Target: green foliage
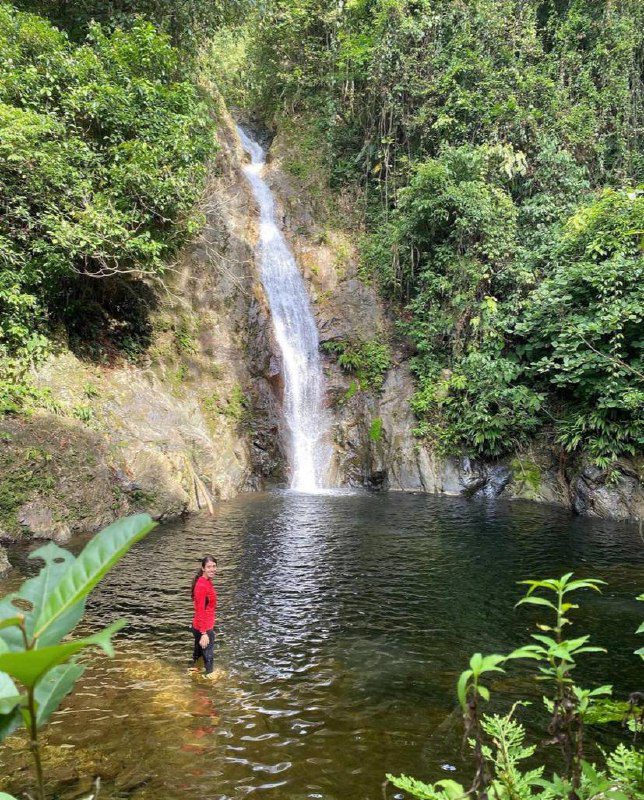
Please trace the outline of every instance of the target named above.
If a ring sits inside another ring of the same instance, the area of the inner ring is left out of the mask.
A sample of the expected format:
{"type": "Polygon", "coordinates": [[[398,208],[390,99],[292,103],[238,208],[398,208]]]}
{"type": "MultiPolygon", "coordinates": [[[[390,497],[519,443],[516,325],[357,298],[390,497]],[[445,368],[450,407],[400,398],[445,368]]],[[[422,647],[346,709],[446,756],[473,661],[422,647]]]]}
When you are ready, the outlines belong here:
{"type": "Polygon", "coordinates": [[[383,433],[383,420],[379,417],[375,417],[372,421],[370,426],[369,435],[370,440],[375,443],[381,441],[383,433]]]}
{"type": "Polygon", "coordinates": [[[406,792],[413,797],[422,800],[464,800],[467,796],[467,792],[461,785],[454,781],[447,779],[441,780],[433,784],[428,784],[410,777],[403,775],[396,777],[387,773],[387,778],[390,783],[396,787],[406,792]]]}
{"type": "Polygon", "coordinates": [[[250,88],[247,64],[248,31],[244,28],[230,28],[224,27],[213,34],[208,44],[207,50],[202,54],[203,70],[215,75],[218,87],[229,106],[233,108],[240,108],[246,105],[250,88]]]}
{"type": "Polygon", "coordinates": [[[624,719],[624,710],[632,711],[630,704],[620,703],[620,713],[616,717],[614,708],[606,715],[607,700],[595,700],[611,692],[610,685],[586,690],[573,684],[570,675],[579,654],[597,652],[603,649],[586,646],[587,636],[572,640],[562,639],[562,630],[572,622],[567,615],[578,606],[570,601],[570,593],[588,589],[599,591],[603,581],[596,579],[574,579],[571,572],[558,579],[521,581],[530,588],[517,605],[531,605],[547,609],[555,615],[552,625],[538,624],[540,630],[552,633],[552,637],[535,634],[531,637],[539,643],[521,647],[506,656],[473,654],[468,668],[460,676],[456,690],[465,721],[465,734],[476,761],[476,772],[472,786],[468,789],[451,781],[427,784],[406,776],[395,777],[387,775],[388,781],[419,800],[454,800],[466,796],[498,800],[640,800],[644,795],[644,753],[639,749],[621,744],[605,757],[606,765],[603,769],[585,760],[583,743],[584,723],[624,719]],[[529,704],[518,700],[505,716],[479,715],[478,701],[490,699],[490,690],[479,682],[482,675],[505,671],[500,665],[510,660],[527,658],[545,662],[537,679],[556,683],[556,699],[543,698],[552,718],[548,726],[548,744],[558,743],[565,758],[566,772],[561,776],[555,773],[549,781],[543,778],[544,766],[538,764],[527,770],[522,763],[527,760],[534,766],[537,745],[525,745],[525,729],[514,717],[516,709],[529,704]],[[553,601],[537,592],[554,593],[553,601]]]}
{"type": "Polygon", "coordinates": [[[457,695],[464,713],[469,703],[475,703],[479,697],[488,700],[490,696],[489,689],[478,682],[482,674],[493,672],[504,672],[503,668],[499,666],[506,658],[496,654],[484,656],[476,652],[470,659],[470,667],[461,674],[457,687],[457,695]]]}
{"type": "Polygon", "coordinates": [[[337,355],[338,364],[347,372],[356,376],[358,387],[363,390],[381,388],[387,371],[391,365],[391,352],[387,343],[374,339],[358,342],[335,340],[325,342],[322,346],[327,353],[332,353],[337,355]]]}
{"type": "MultiPolygon", "coordinates": [[[[456,3],[446,0],[378,0],[330,5],[319,0],[273,0],[257,8],[247,28],[247,102],[270,126],[294,117],[315,119],[329,182],[363,194],[364,226],[361,273],[379,286],[386,298],[405,306],[401,328],[416,347],[415,371],[420,385],[415,403],[420,433],[435,439],[444,450],[494,457],[515,448],[547,426],[566,450],[584,449],[601,468],[634,451],[643,435],[641,338],[634,333],[641,321],[641,209],[637,187],[644,179],[644,85],[640,68],[644,5],[633,0],[619,3],[490,0],[456,3]],[[515,415],[516,430],[507,423],[515,415]]],[[[298,164],[307,173],[305,157],[298,164]]]]}
{"type": "Polygon", "coordinates": [[[412,408],[423,421],[417,429],[418,435],[431,436],[437,441],[442,452],[449,453],[457,452],[464,447],[469,451],[478,455],[496,457],[525,443],[530,435],[538,429],[541,420],[539,414],[544,397],[521,382],[522,370],[516,363],[508,359],[478,351],[473,351],[456,362],[452,370],[424,372],[419,369],[419,388],[412,400],[412,408]]]}
{"type": "Polygon", "coordinates": [[[516,329],[526,339],[523,349],[530,360],[530,370],[536,375],[543,375],[561,393],[566,411],[559,428],[561,441],[569,451],[585,441],[597,464],[606,466],[622,453],[634,454],[644,438],[644,343],[641,336],[641,325],[644,318],[644,192],[607,190],[592,204],[582,207],[568,222],[552,253],[553,271],[528,297],[524,314],[516,329]]]}
{"type": "Polygon", "coordinates": [[[84,343],[99,338],[99,331],[130,353],[147,334],[144,276],[162,275],[167,261],[200,223],[193,209],[203,184],[205,158],[213,151],[212,123],[207,102],[183,72],[180,55],[150,22],[136,21],[126,31],[116,28],[111,34],[93,24],[84,43],[77,45],[39,16],[20,12],[0,2],[0,194],[4,211],[0,223],[0,402],[8,411],[28,402],[30,390],[23,377],[27,366],[46,355],[48,326],[63,321],[71,336],[84,343]],[[13,377],[17,391],[5,388],[13,377]]]}
{"type": "Polygon", "coordinates": [[[24,10],[28,10],[49,18],[53,23],[66,29],[76,38],[82,38],[93,22],[97,21],[105,26],[127,28],[141,18],[147,19],[169,35],[174,46],[181,48],[186,56],[191,57],[195,51],[220,25],[234,22],[244,15],[247,9],[246,0],[183,0],[179,3],[172,0],[138,0],[134,3],[123,0],[76,0],[72,3],[43,0],[17,0],[16,5],[24,10]]]}
{"type": "Polygon", "coordinates": [[[84,671],[84,666],[76,661],[76,656],[88,648],[101,647],[109,656],[113,655],[112,637],[126,622],[118,621],[97,633],[82,639],[67,639],[83,616],[86,597],[106,573],[134,544],[156,526],[148,515],[137,515],[117,522],[95,535],[77,557],[51,542],[29,555],[46,563],[37,576],[24,582],[17,591],[0,600],[0,741],[23,724],[29,729],[37,772],[40,798],[45,798],[37,735],[38,728],[45,724],[84,671]],[[27,692],[21,692],[13,681],[18,681],[27,692]]]}
{"type": "Polygon", "coordinates": [[[518,800],[531,797],[533,787],[538,785],[544,770],[543,766],[523,772],[520,767],[520,762],[533,757],[537,747],[524,745],[525,731],[522,725],[512,718],[516,707],[522,704],[516,704],[506,716],[485,716],[481,724],[483,731],[491,741],[491,745],[484,745],[482,749],[484,757],[494,764],[494,778],[490,786],[490,795],[497,800],[518,800]]]}

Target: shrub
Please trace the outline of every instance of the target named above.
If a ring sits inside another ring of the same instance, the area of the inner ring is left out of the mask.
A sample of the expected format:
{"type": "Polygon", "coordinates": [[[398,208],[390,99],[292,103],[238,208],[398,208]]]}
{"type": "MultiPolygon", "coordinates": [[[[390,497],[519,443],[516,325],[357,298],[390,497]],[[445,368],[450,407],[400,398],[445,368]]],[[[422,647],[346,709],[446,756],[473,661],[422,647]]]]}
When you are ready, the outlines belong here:
{"type": "Polygon", "coordinates": [[[391,355],[389,346],[385,343],[374,340],[355,342],[334,340],[324,343],[323,348],[326,352],[336,354],[338,358],[338,364],[346,371],[356,376],[360,388],[364,390],[371,388],[380,389],[384,381],[385,374],[391,365],[391,355]]]}
{"type": "Polygon", "coordinates": [[[641,324],[644,318],[644,257],[642,250],[644,223],[644,191],[606,190],[595,202],[581,207],[569,220],[553,251],[554,270],[528,298],[524,315],[516,330],[525,338],[522,349],[534,377],[541,376],[558,391],[565,409],[559,425],[559,440],[570,451],[584,444],[598,465],[606,466],[621,454],[634,454],[644,437],[644,368],[641,324]]]}

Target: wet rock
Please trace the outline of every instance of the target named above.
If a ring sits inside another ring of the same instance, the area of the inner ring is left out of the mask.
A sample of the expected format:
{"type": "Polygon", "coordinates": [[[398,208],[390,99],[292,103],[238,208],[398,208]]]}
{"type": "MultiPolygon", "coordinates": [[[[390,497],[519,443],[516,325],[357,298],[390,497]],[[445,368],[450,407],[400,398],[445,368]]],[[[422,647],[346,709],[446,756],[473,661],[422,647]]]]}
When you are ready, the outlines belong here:
{"type": "Polygon", "coordinates": [[[571,488],[574,510],[578,513],[603,518],[610,518],[626,520],[642,519],[644,515],[644,489],[635,463],[620,459],[611,469],[603,470],[590,463],[583,464],[579,473],[571,482],[571,488]]]}
{"type": "Polygon", "coordinates": [[[441,491],[447,494],[473,496],[486,485],[487,477],[487,472],[483,466],[466,457],[458,459],[452,458],[447,459],[442,466],[441,475],[441,491]]]}
{"type": "Polygon", "coordinates": [[[8,559],[6,551],[1,545],[0,548],[0,578],[5,574],[11,569],[11,565],[8,559]]]}
{"type": "Polygon", "coordinates": [[[500,465],[487,467],[486,483],[476,492],[477,496],[482,496],[491,499],[498,497],[504,490],[511,479],[512,475],[511,471],[506,466],[500,465]]]}
{"type": "Polygon", "coordinates": [[[388,488],[388,474],[387,470],[377,470],[371,472],[365,479],[364,484],[365,488],[375,491],[381,491],[388,488]]]}

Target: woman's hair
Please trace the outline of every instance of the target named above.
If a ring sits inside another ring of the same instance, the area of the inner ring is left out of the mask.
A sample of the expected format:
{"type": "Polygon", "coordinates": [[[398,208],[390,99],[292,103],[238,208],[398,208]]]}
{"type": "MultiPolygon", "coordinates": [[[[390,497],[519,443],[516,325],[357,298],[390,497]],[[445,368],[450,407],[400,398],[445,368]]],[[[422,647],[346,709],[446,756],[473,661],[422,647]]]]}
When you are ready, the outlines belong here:
{"type": "Polygon", "coordinates": [[[203,570],[207,563],[214,562],[217,566],[217,560],[214,556],[210,555],[205,555],[201,561],[201,566],[198,570],[194,576],[192,580],[191,591],[191,596],[194,600],[194,592],[196,584],[198,580],[203,574],[203,570]]]}

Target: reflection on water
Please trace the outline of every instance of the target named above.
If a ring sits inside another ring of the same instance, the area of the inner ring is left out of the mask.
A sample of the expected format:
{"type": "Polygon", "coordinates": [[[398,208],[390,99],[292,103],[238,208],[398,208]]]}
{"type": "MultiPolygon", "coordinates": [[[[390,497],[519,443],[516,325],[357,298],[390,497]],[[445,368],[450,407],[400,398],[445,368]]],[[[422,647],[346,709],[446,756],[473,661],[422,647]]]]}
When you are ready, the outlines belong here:
{"type": "MultiPolygon", "coordinates": [[[[247,496],[218,506],[216,518],[201,516],[163,526],[134,548],[91,598],[84,627],[89,630],[123,616],[131,622],[119,638],[117,658],[94,661],[73,696],[68,699],[46,733],[45,760],[52,787],[62,798],[79,798],[100,774],[102,798],[185,798],[193,794],[220,800],[256,795],[271,800],[297,800],[304,798],[379,800],[385,772],[407,772],[426,779],[445,777],[440,765],[448,761],[459,768],[449,775],[467,781],[467,766],[459,758],[461,730],[454,695],[455,679],[474,650],[506,652],[527,639],[533,614],[527,609],[514,610],[520,579],[574,572],[610,581],[605,594],[586,596],[577,629],[591,632],[594,642],[609,648],[611,655],[589,660],[579,677],[583,683],[612,681],[620,694],[637,686],[636,630],[641,614],[634,597],[641,589],[644,558],[637,528],[576,518],[550,507],[519,503],[507,505],[413,495],[312,496],[279,493],[247,496]],[[190,579],[203,552],[214,552],[219,558],[218,588],[220,607],[217,641],[218,680],[211,684],[190,669],[190,579]]],[[[31,787],[31,764],[15,737],[0,750],[0,788],[18,795],[31,787]]],[[[497,682],[499,708],[534,689],[529,675],[517,665],[497,682]]],[[[34,568],[18,550],[10,555],[21,571],[34,568]]]]}

